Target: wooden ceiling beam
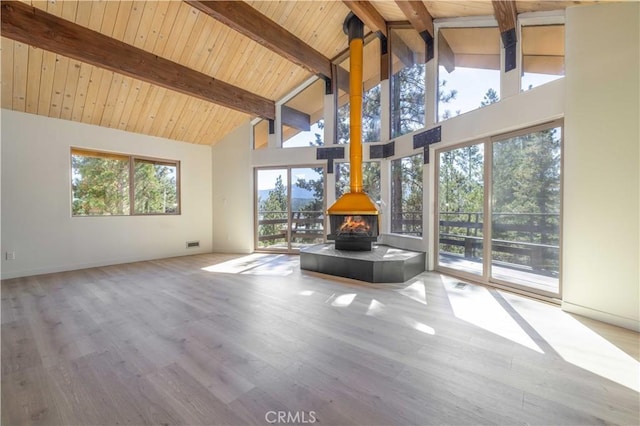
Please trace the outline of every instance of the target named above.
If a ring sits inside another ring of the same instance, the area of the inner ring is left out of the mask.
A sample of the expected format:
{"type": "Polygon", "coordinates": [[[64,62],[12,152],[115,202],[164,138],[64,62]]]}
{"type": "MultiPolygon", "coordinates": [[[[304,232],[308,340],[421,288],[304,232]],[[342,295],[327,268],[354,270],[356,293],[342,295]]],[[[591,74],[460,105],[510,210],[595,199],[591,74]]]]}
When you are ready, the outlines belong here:
{"type": "Polygon", "coordinates": [[[2,36],[118,73],[155,85],[249,114],[275,120],[275,103],[270,100],[148,52],[48,13],[19,1],[2,1],[0,13],[2,36]]]}
{"type": "Polygon", "coordinates": [[[387,37],[387,25],[384,18],[375,8],[372,3],[368,1],[350,0],[344,0],[343,3],[370,29],[374,32],[380,32],[385,37],[387,37]]]}
{"type": "Polygon", "coordinates": [[[294,63],[314,73],[331,78],[331,61],[322,54],[288,31],[243,1],[207,1],[185,0],[186,3],[217,20],[225,25],[294,63]]]}
{"type": "Polygon", "coordinates": [[[434,36],[434,30],[433,19],[429,12],[422,1],[404,0],[395,0],[397,5],[418,33],[422,33],[427,30],[432,39],[434,36]]]}
{"type": "Polygon", "coordinates": [[[497,20],[505,52],[505,67],[504,71],[507,72],[516,68],[516,51],[517,37],[516,32],[517,14],[516,3],[512,0],[492,0],[492,3],[496,20],[497,20]]]}
{"type": "Polygon", "coordinates": [[[492,0],[492,3],[495,17],[498,23],[499,28],[501,33],[503,33],[510,30],[515,29],[517,20],[517,13],[515,1],[507,0],[492,0]]]}

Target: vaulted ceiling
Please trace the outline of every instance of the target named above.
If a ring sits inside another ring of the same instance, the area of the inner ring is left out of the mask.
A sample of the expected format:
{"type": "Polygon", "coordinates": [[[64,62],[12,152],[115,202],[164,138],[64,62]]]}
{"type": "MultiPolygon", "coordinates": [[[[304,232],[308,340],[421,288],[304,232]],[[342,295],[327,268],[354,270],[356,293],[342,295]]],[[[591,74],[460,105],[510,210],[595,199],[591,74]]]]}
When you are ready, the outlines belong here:
{"type": "MultiPolygon", "coordinates": [[[[380,22],[411,21],[415,29],[424,24],[410,8],[418,7],[433,19],[468,16],[496,15],[501,23],[505,20],[496,13],[510,2],[485,0],[408,2],[404,1],[258,1],[236,2],[177,1],[79,1],[71,0],[2,2],[1,108],[98,125],[199,144],[214,144],[245,121],[258,115],[267,117],[272,113],[275,102],[313,75],[330,73],[330,63],[347,49],[347,39],[342,30],[345,16],[352,10],[373,30],[380,30],[380,22]]],[[[582,2],[570,1],[516,1],[515,13],[560,9],[582,2]]]]}

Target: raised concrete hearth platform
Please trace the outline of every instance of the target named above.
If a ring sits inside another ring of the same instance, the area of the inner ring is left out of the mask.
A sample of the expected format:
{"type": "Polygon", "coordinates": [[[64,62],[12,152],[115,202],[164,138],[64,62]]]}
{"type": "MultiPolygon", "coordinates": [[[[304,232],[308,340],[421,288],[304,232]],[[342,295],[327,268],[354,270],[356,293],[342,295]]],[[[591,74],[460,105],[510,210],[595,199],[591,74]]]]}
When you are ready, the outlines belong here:
{"type": "Polygon", "coordinates": [[[300,249],[300,265],[301,269],[374,283],[398,283],[407,281],[425,270],[425,253],[405,250],[383,245],[374,244],[372,251],[352,251],[336,250],[334,244],[321,244],[300,249]]]}

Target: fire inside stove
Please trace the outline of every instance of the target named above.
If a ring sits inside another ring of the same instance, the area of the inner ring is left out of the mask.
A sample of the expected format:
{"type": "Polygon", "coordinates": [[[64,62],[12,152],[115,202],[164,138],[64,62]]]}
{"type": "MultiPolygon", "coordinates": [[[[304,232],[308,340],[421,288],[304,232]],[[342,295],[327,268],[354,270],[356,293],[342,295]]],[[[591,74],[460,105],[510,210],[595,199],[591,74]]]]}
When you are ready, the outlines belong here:
{"type": "Polygon", "coordinates": [[[356,233],[361,234],[368,234],[371,227],[363,216],[358,215],[356,216],[346,216],[343,223],[339,229],[339,234],[346,234],[344,233],[352,234],[356,233]]]}
{"type": "Polygon", "coordinates": [[[364,251],[371,250],[372,242],[376,242],[378,235],[378,214],[369,215],[339,214],[330,215],[330,224],[331,234],[327,237],[331,240],[335,240],[335,248],[339,250],[349,250],[364,251]]]}

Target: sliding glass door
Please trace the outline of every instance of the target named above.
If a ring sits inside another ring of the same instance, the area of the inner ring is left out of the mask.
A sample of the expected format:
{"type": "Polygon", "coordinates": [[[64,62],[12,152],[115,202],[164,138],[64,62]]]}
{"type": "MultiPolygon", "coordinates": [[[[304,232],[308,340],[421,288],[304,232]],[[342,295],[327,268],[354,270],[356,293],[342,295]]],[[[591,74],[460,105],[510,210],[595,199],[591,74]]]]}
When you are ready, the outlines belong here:
{"type": "Polygon", "coordinates": [[[561,156],[561,130],[559,126],[498,139],[492,145],[492,157],[491,236],[491,274],[494,279],[556,294],[559,290],[560,256],[561,156]]]}
{"type": "Polygon", "coordinates": [[[256,250],[265,251],[296,252],[303,247],[324,242],[325,238],[324,215],[324,169],[316,167],[288,167],[286,168],[263,168],[255,170],[255,185],[256,191],[255,204],[256,208],[255,239],[256,250]]]}
{"type": "Polygon", "coordinates": [[[437,227],[438,231],[437,260],[438,269],[483,282],[507,286],[552,297],[559,296],[561,211],[561,154],[562,128],[559,122],[485,140],[481,142],[438,152],[437,159],[438,182],[437,193],[437,227]]]}
{"type": "Polygon", "coordinates": [[[485,232],[483,228],[485,191],[484,176],[484,143],[479,143],[439,153],[439,186],[438,190],[439,224],[438,260],[439,265],[459,271],[483,277],[484,245],[484,238],[485,232]]]}

